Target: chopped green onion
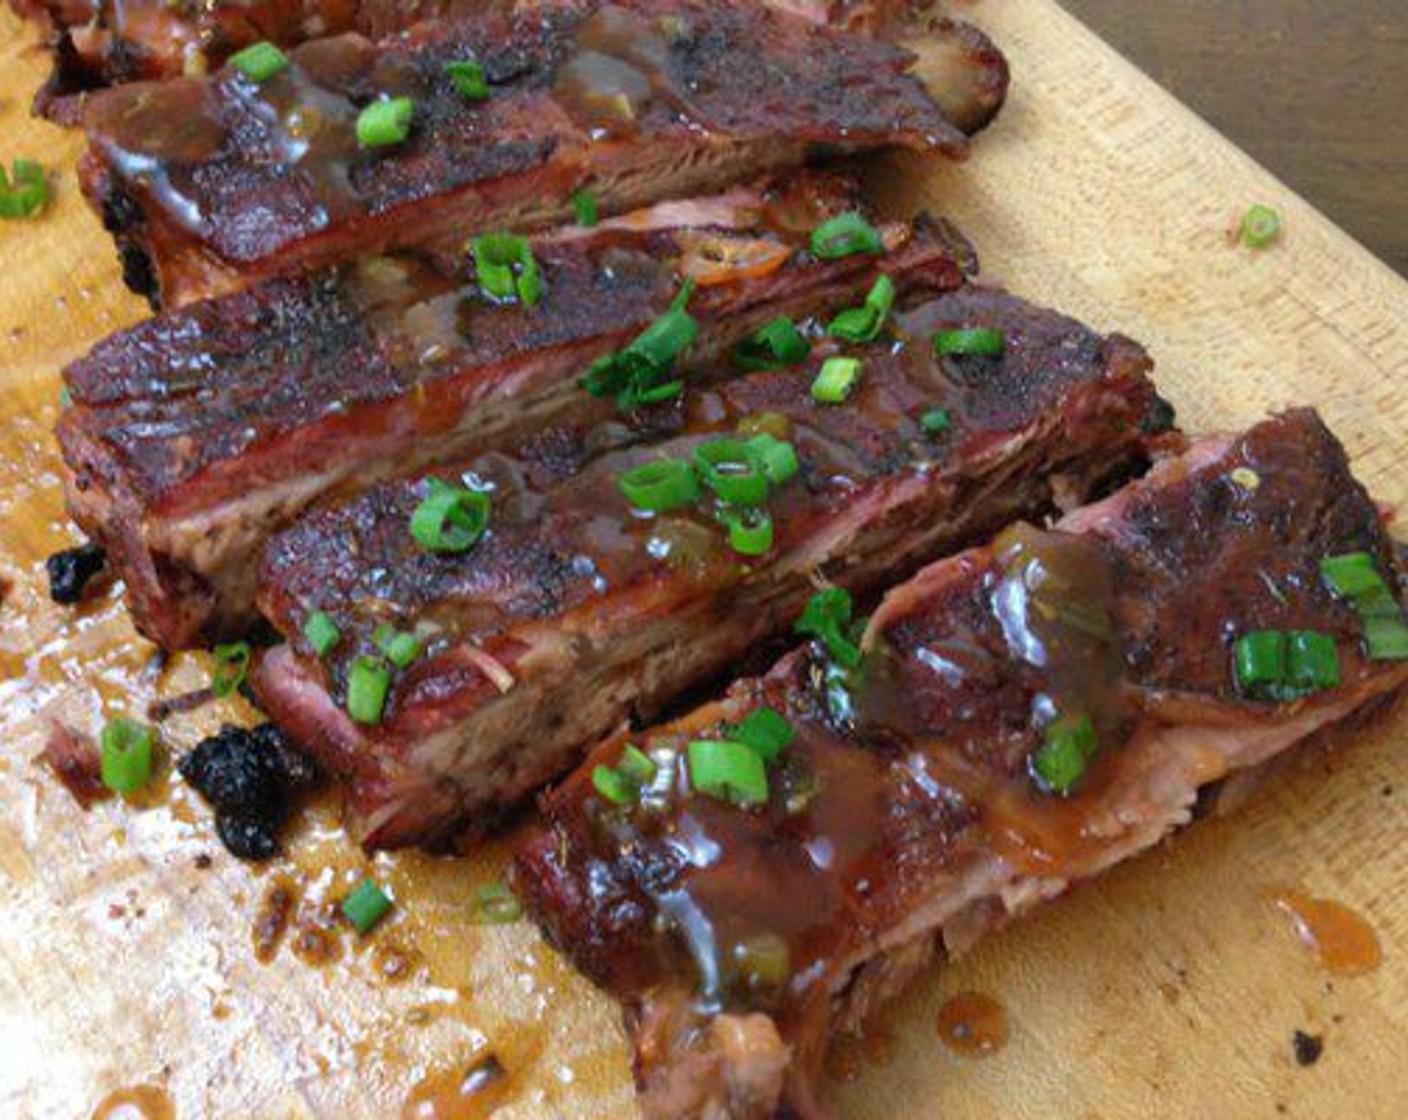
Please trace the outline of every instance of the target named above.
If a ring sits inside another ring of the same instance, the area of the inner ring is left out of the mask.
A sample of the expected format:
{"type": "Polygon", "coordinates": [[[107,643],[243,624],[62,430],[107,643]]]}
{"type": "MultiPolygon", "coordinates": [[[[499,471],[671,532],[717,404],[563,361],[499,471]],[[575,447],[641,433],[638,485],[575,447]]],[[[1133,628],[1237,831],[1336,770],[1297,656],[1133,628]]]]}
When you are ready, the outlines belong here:
{"type": "Polygon", "coordinates": [[[700,484],[694,468],[689,462],[673,459],[662,459],[643,464],[623,474],[618,480],[618,487],[632,506],[645,512],[660,513],[691,505],[700,496],[700,484]]]}
{"type": "Polygon", "coordinates": [[[397,668],[404,669],[410,666],[420,654],[422,647],[421,643],[414,634],[399,630],[388,624],[383,624],[378,626],[373,635],[373,642],[386,658],[397,668]]]}
{"type": "Polygon", "coordinates": [[[594,227],[599,223],[599,207],[595,194],[583,186],[573,191],[570,200],[577,223],[581,226],[589,228],[594,227]]]}
{"type": "Polygon", "coordinates": [[[1344,598],[1353,599],[1385,587],[1385,580],[1378,570],[1373,556],[1367,552],[1361,551],[1353,553],[1327,557],[1320,562],[1320,569],[1323,577],[1333,591],[1344,598]]]}
{"type": "Polygon", "coordinates": [[[1006,341],[1003,331],[989,328],[966,328],[940,331],[933,338],[934,353],[938,356],[974,356],[1001,357],[1005,351],[1006,341]]]}
{"type": "Polygon", "coordinates": [[[507,885],[500,882],[481,885],[476,892],[471,913],[471,923],[476,924],[504,924],[516,921],[523,916],[522,906],[507,885]]]}
{"type": "Polygon", "coordinates": [[[382,920],[392,907],[393,902],[389,895],[372,879],[366,878],[342,901],[341,910],[344,916],[360,935],[366,935],[382,920]]]}
{"type": "Polygon", "coordinates": [[[59,394],[59,405],[62,410],[67,410],[71,408],[73,404],[73,400],[71,390],[66,386],[61,386],[59,394]]]}
{"type": "Polygon", "coordinates": [[[215,662],[215,668],[212,675],[211,690],[215,697],[222,698],[228,696],[241,686],[247,678],[252,652],[249,643],[242,641],[215,647],[212,652],[215,662]]]}
{"type": "Polygon", "coordinates": [[[761,806],[768,800],[768,783],[763,760],[748,747],[733,742],[700,740],[688,743],[687,754],[690,781],[694,789],[709,796],[741,806],[761,806]]]}
{"type": "Polygon", "coordinates": [[[896,294],[895,285],[888,275],[880,274],[861,307],[844,310],[832,319],[826,330],[829,335],[854,343],[867,343],[875,340],[887,319],[893,306],[896,294]]]}
{"type": "Polygon", "coordinates": [[[120,794],[133,793],[145,786],[151,778],[154,766],[154,742],[152,728],[131,719],[120,718],[109,722],[102,729],[100,735],[100,778],[105,787],[120,794]]]}
{"type": "Polygon", "coordinates": [[[598,764],[592,769],[591,780],[596,792],[607,801],[618,806],[626,806],[634,804],[637,799],[637,790],[628,780],[612,768],[598,764]]]}
{"type": "Polygon", "coordinates": [[[861,650],[853,639],[853,603],[850,593],[842,588],[829,588],[813,595],[794,626],[796,632],[818,638],[823,642],[832,660],[848,669],[854,669],[860,665],[862,658],[861,650]]]}
{"type": "Polygon", "coordinates": [[[654,779],[658,770],[657,764],[643,751],[633,744],[626,744],[616,768],[619,773],[639,786],[647,785],[654,779]]]}
{"type": "Polygon", "coordinates": [[[885,250],[883,240],[879,232],[857,212],[849,212],[828,220],[812,232],[810,240],[811,253],[819,259],[830,260],[858,254],[883,254],[885,250]]]}
{"type": "Polygon", "coordinates": [[[1282,221],[1278,212],[1267,206],[1259,204],[1251,207],[1244,215],[1241,228],[1241,236],[1244,243],[1251,248],[1266,248],[1278,238],[1282,230],[1282,221]]]}
{"type": "Polygon", "coordinates": [[[775,529],[772,517],[766,510],[754,507],[737,510],[725,510],[721,517],[728,530],[730,547],[738,554],[751,557],[765,555],[774,545],[775,529]]]}
{"type": "Polygon", "coordinates": [[[436,478],[430,478],[428,496],[415,508],[410,521],[410,533],[422,547],[435,552],[464,552],[477,543],[487,530],[491,508],[490,497],[485,493],[451,485],[436,478]]]}
{"type": "Polygon", "coordinates": [[[735,344],[732,351],[733,360],[740,369],[749,372],[764,371],[799,364],[810,354],[810,346],[791,319],[780,315],[735,344]]]}
{"type": "Polygon", "coordinates": [[[457,92],[468,100],[477,101],[487,100],[490,96],[490,89],[483,66],[478,61],[468,60],[458,60],[444,63],[442,70],[449,77],[457,92]]]}
{"type": "Polygon", "coordinates": [[[594,361],[581,383],[583,388],[595,397],[614,397],[621,411],[632,411],[643,405],[667,400],[679,395],[685,385],[681,379],[667,379],[674,361],[695,342],[699,329],[697,321],[684,309],[693,288],[692,282],[685,285],[669,309],[652,323],[623,350],[594,361]]]}
{"type": "Polygon", "coordinates": [[[800,471],[800,461],[792,443],[777,438],[766,432],[762,432],[748,440],[747,447],[749,453],[758,464],[772,485],[779,486],[788,481],[800,471]]]}
{"type": "Polygon", "coordinates": [[[773,709],[766,707],[760,707],[751,712],[739,723],[730,730],[728,738],[745,746],[767,762],[774,762],[795,738],[795,730],[785,717],[773,709]]]}
{"type": "Polygon", "coordinates": [[[694,450],[694,461],[702,482],[722,500],[735,506],[758,506],[767,498],[769,482],[763,467],[744,441],[729,436],[701,442],[694,450]]]}
{"type": "Polygon", "coordinates": [[[1341,680],[1339,660],[1334,638],[1330,635],[1313,631],[1292,631],[1287,636],[1286,652],[1287,664],[1286,683],[1289,689],[1300,694],[1309,694],[1337,687],[1341,680]]]}
{"type": "Polygon", "coordinates": [[[1254,696],[1270,695],[1279,690],[1286,677],[1286,635],[1282,631],[1265,630],[1250,632],[1238,638],[1234,645],[1234,671],[1237,684],[1243,693],[1254,696]]]}
{"type": "Polygon", "coordinates": [[[859,380],[861,371],[861,363],[858,359],[838,356],[826,359],[811,388],[811,395],[818,402],[828,404],[841,404],[849,397],[859,380]]]}
{"type": "Polygon", "coordinates": [[[1284,702],[1336,687],[1341,680],[1338,656],[1333,636],[1315,631],[1291,631],[1262,630],[1244,634],[1233,644],[1234,673],[1240,692],[1257,699],[1284,702]]]}
{"type": "Polygon", "coordinates": [[[227,63],[248,79],[257,84],[263,83],[288,68],[290,60],[279,48],[266,41],[260,41],[230,56],[227,63]]]}
{"type": "Polygon", "coordinates": [[[1395,661],[1408,660],[1408,626],[1401,617],[1389,618],[1371,618],[1364,619],[1364,634],[1366,649],[1371,660],[1384,660],[1395,661]]]}
{"type": "Polygon", "coordinates": [[[336,647],[341,637],[341,630],[326,612],[320,610],[312,613],[304,623],[303,633],[310,646],[319,657],[325,657],[336,647]]]}
{"type": "Polygon", "coordinates": [[[392,146],[404,142],[409,135],[415,105],[408,96],[373,101],[360,112],[356,124],[356,135],[359,145],[364,149],[392,146]]]}
{"type": "Polygon", "coordinates": [[[642,789],[653,781],[658,769],[657,764],[634,744],[627,744],[615,768],[602,765],[595,766],[592,772],[593,786],[600,795],[608,801],[619,806],[633,805],[639,799],[642,789]]]}
{"type": "Polygon", "coordinates": [[[49,186],[43,167],[35,161],[19,158],[13,161],[11,178],[6,176],[4,168],[0,164],[0,219],[27,219],[35,216],[43,209],[49,199],[49,186]]]}
{"type": "Polygon", "coordinates": [[[541,274],[528,242],[525,238],[505,233],[480,235],[472,240],[472,249],[478,282],[482,292],[491,299],[502,301],[515,298],[525,306],[535,306],[541,297],[542,289],[541,274]]]}
{"type": "Polygon", "coordinates": [[[1043,743],[1030,760],[1032,769],[1047,789],[1063,796],[1068,795],[1086,771],[1090,763],[1098,752],[1098,742],[1093,724],[1088,716],[1059,718],[1045,729],[1043,743]]]}
{"type": "Polygon", "coordinates": [[[941,408],[932,408],[925,411],[920,418],[920,427],[926,434],[935,435],[945,433],[951,430],[952,424],[950,413],[946,410],[941,408]]]}
{"type": "Polygon", "coordinates": [[[381,721],[390,684],[390,672],[370,657],[362,656],[355,661],[349,674],[347,688],[347,711],[353,720],[364,725],[375,725],[381,721]]]}

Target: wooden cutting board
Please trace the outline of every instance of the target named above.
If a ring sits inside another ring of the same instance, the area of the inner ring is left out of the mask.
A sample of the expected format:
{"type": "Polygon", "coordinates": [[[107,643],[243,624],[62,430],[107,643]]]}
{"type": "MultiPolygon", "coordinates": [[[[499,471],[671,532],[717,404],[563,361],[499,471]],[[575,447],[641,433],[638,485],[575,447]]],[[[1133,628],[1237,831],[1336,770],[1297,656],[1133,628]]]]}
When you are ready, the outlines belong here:
{"type": "MultiPolygon", "coordinates": [[[[0,573],[11,585],[0,611],[0,1108],[5,1117],[88,1117],[111,1090],[153,1085],[180,1117],[394,1117],[426,1075],[460,1070],[491,1049],[510,1073],[492,1100],[504,1117],[632,1116],[624,1043],[611,1006],[568,970],[527,925],[472,926],[473,891],[496,874],[502,850],[461,862],[402,855],[366,861],[338,832],[333,809],[319,805],[300,829],[290,858],[260,871],[236,863],[213,840],[208,815],[174,782],[141,806],[110,802],[85,813],[33,762],[54,719],[93,731],[104,717],[204,683],[201,658],[179,657],[159,671],[112,594],[74,614],[44,601],[42,558],[73,540],[62,513],[52,428],[61,365],[144,309],[120,287],[110,245],[78,198],[72,173],[79,138],[28,119],[27,102],[45,70],[27,29],[0,13],[0,156],[37,156],[56,169],[57,204],[39,222],[0,224],[0,573]],[[397,913],[369,940],[319,926],[327,905],[368,869],[396,892],[397,913]],[[294,926],[266,964],[257,959],[252,929],[276,886],[290,890],[294,926]]],[[[845,1062],[830,1092],[840,1116],[973,1118],[1292,1117],[1396,1120],[1408,1112],[1408,724],[1402,717],[1283,769],[1234,817],[1211,821],[927,978],[845,1062]],[[1322,971],[1266,897],[1286,883],[1350,904],[1376,927],[1386,959],[1371,975],[1340,979],[1322,971]],[[937,1007],[964,988],[1000,998],[1013,1024],[1010,1044],[982,1062],[955,1057],[937,1039],[937,1007]],[[1318,1065],[1298,1067],[1291,1047],[1297,1028],[1325,1039],[1318,1065]]],[[[1361,475],[1384,500],[1408,501],[1408,287],[1046,0],[987,0],[967,6],[1011,54],[1017,83],[1009,109],[966,167],[897,160],[875,177],[892,202],[951,215],[975,238],[991,276],[1032,297],[1146,341],[1160,361],[1159,381],[1191,431],[1239,426],[1296,401],[1317,404],[1354,453],[1361,475]],[[1240,213],[1257,200],[1277,205],[1288,221],[1283,244],[1256,254],[1228,239],[1240,213]]],[[[250,711],[210,710],[165,725],[167,749],[183,751],[224,718],[254,719],[250,711]]]]}

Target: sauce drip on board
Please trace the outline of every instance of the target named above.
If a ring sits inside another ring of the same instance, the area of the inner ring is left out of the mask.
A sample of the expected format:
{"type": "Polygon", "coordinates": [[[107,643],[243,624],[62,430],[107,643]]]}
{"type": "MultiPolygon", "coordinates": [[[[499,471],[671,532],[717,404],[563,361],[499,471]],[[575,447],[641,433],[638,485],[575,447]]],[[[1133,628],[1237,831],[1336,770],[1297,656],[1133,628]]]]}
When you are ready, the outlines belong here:
{"type": "Polygon", "coordinates": [[[1319,963],[1331,974],[1347,976],[1359,975],[1375,970],[1382,961],[1382,947],[1376,930],[1363,916],[1344,904],[1334,900],[1313,897],[1291,888],[1279,888],[1271,893],[1271,900],[1279,910],[1289,917],[1299,938],[1315,955],[1319,963]]]}
{"type": "Polygon", "coordinates": [[[429,1074],[412,1089],[402,1109],[402,1120],[480,1120],[490,1116],[513,1097],[513,1082],[509,1073],[494,1054],[487,1053],[429,1074]]]}
{"type": "Polygon", "coordinates": [[[170,1097],[164,1089],[151,1084],[141,1084],[116,1090],[104,1097],[94,1110],[92,1120],[175,1120],[176,1112],[170,1097]]]}
{"type": "Polygon", "coordinates": [[[951,1051],[971,1058],[988,1058],[1004,1048],[1008,1041],[1010,1030],[1005,1008],[998,1000],[981,992],[969,991],[952,996],[940,1010],[937,1029],[941,1040],[951,1051]]]}

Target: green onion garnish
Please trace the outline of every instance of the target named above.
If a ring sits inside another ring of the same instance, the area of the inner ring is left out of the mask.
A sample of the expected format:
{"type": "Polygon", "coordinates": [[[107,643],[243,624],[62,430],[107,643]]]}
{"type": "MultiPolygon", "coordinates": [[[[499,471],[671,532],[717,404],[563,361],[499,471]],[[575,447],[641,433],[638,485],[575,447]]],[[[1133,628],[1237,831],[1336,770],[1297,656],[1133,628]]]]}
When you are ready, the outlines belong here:
{"type": "Polygon", "coordinates": [[[1355,609],[1363,625],[1366,652],[1371,660],[1408,660],[1408,625],[1403,610],[1384,577],[1378,570],[1373,555],[1363,551],[1324,558],[1320,566],[1322,576],[1335,594],[1348,600],[1355,609]]]}
{"type": "Polygon", "coordinates": [[[362,656],[355,661],[348,676],[347,691],[347,711],[353,720],[364,725],[377,725],[381,720],[390,684],[390,672],[371,657],[362,656]]]}
{"type": "Polygon", "coordinates": [[[643,751],[633,744],[626,744],[616,768],[618,772],[639,786],[647,785],[654,779],[658,770],[657,764],[643,751]]]}
{"type": "Polygon", "coordinates": [[[627,744],[616,766],[597,765],[592,771],[592,781],[596,791],[607,800],[622,807],[633,804],[639,799],[642,789],[653,781],[658,770],[657,764],[634,744],[627,744]]]}
{"type": "Polygon", "coordinates": [[[3,165],[0,165],[0,219],[26,219],[37,215],[46,205],[49,195],[48,183],[43,167],[37,162],[23,158],[14,160],[12,167],[12,175],[7,178],[3,165]]]}
{"type": "Polygon", "coordinates": [[[810,240],[811,253],[816,257],[825,260],[837,259],[857,254],[883,254],[885,250],[883,240],[879,232],[857,212],[849,212],[828,220],[812,232],[810,240]]]}
{"type": "Polygon", "coordinates": [[[770,483],[775,486],[780,486],[796,475],[800,469],[800,462],[794,446],[788,441],[779,439],[766,432],[762,432],[748,440],[747,446],[749,454],[759,465],[770,483]]]}
{"type": "Polygon", "coordinates": [[[862,658],[861,650],[854,639],[853,602],[850,593],[842,588],[828,588],[813,595],[793,628],[798,633],[815,637],[823,642],[832,660],[846,668],[853,669],[860,665],[862,658]]]}
{"type": "Polygon", "coordinates": [[[429,492],[412,514],[409,528],[413,537],[425,549],[436,552],[463,552],[475,545],[486,532],[490,517],[491,501],[486,493],[452,485],[431,477],[428,481],[429,492]]]}
{"type": "Polygon", "coordinates": [[[211,685],[212,694],[218,698],[227,697],[242,685],[247,677],[252,654],[250,644],[242,641],[215,647],[212,652],[215,662],[211,685]]]}
{"type": "Polygon", "coordinates": [[[865,343],[873,341],[878,336],[892,309],[896,293],[895,285],[889,276],[882,274],[878,278],[867,296],[863,306],[842,311],[828,325],[827,334],[854,343],[865,343]]]}
{"type": "Polygon", "coordinates": [[[303,634],[310,646],[319,657],[326,657],[337,645],[341,637],[341,630],[326,612],[319,610],[309,615],[304,624],[303,634]]]}
{"type": "Polygon", "coordinates": [[[1371,660],[1390,660],[1395,661],[1408,660],[1408,624],[1401,618],[1367,618],[1364,622],[1364,635],[1367,653],[1371,660]]]}
{"type": "Polygon", "coordinates": [[[645,512],[660,513],[694,504],[700,494],[700,484],[694,468],[690,463],[673,459],[662,459],[644,464],[624,473],[618,480],[618,487],[632,506],[645,512]]]}
{"type": "Polygon", "coordinates": [[[768,783],[763,759],[747,747],[732,741],[691,741],[686,749],[690,781],[694,789],[709,796],[741,806],[757,806],[765,804],[768,798],[768,783]]]}
{"type": "Polygon", "coordinates": [[[1341,678],[1338,654],[1333,636],[1313,631],[1294,631],[1287,634],[1286,655],[1286,683],[1289,689],[1299,694],[1309,694],[1334,688],[1340,684],[1341,678]]]}
{"type": "Polygon", "coordinates": [[[727,732],[729,740],[742,744],[759,756],[765,762],[774,762],[796,737],[795,730],[785,717],[773,709],[760,706],[727,732]]]}
{"type": "Polygon", "coordinates": [[[581,226],[589,228],[597,225],[599,221],[599,207],[595,194],[584,186],[573,191],[570,201],[577,223],[581,226]]]}
{"type": "Polygon", "coordinates": [[[1278,238],[1282,230],[1282,221],[1278,212],[1267,206],[1259,204],[1251,207],[1244,215],[1241,228],[1241,236],[1244,244],[1252,248],[1263,248],[1268,246],[1278,238]]]}
{"type": "Polygon", "coordinates": [[[851,394],[859,380],[861,371],[861,363],[858,359],[838,356],[826,359],[811,388],[811,396],[820,403],[833,404],[843,403],[851,394]]]}
{"type": "Polygon", "coordinates": [[[723,437],[705,441],[694,449],[694,461],[702,482],[722,500],[735,506],[756,506],[765,501],[768,493],[769,481],[763,467],[746,442],[732,437],[723,437]]]}
{"type": "Polygon", "coordinates": [[[765,371],[798,364],[806,359],[811,347],[791,319],[780,315],[735,344],[732,351],[733,362],[742,370],[749,372],[765,371]]]}
{"type": "Polygon", "coordinates": [[[373,101],[360,112],[356,124],[356,135],[359,145],[365,149],[393,146],[404,142],[409,135],[415,105],[408,96],[373,101]]]}
{"type": "Polygon", "coordinates": [[[471,913],[471,923],[476,924],[503,924],[517,921],[523,914],[522,906],[508,887],[500,881],[482,885],[477,889],[471,913]]]}
{"type": "Polygon", "coordinates": [[[614,397],[621,411],[632,411],[643,405],[671,399],[683,390],[683,380],[668,378],[674,362],[698,338],[698,323],[684,308],[693,289],[691,281],[684,286],[668,311],[653,322],[623,350],[594,361],[581,383],[583,388],[596,397],[614,397]]]}
{"type": "Polygon", "coordinates": [[[736,510],[732,509],[726,510],[721,514],[721,519],[727,528],[730,547],[739,555],[752,557],[764,555],[773,547],[775,535],[774,523],[771,514],[763,508],[750,507],[736,510]]]}
{"type": "Polygon", "coordinates": [[[940,331],[934,336],[933,343],[934,351],[937,356],[975,356],[1000,357],[1004,353],[1006,342],[1004,332],[989,328],[965,328],[940,331]]]}
{"type": "Polygon", "coordinates": [[[231,56],[227,63],[249,80],[257,84],[263,83],[288,68],[290,60],[279,48],[266,41],[255,43],[231,56]]]}
{"type": "Polygon", "coordinates": [[[952,424],[950,413],[946,410],[941,408],[932,408],[925,411],[920,418],[920,427],[926,434],[935,435],[945,433],[951,430],[952,424]]]}
{"type": "Polygon", "coordinates": [[[1368,552],[1361,551],[1353,553],[1327,557],[1320,562],[1320,570],[1326,582],[1335,593],[1343,598],[1354,599],[1387,587],[1384,578],[1378,571],[1374,557],[1368,552]]]}
{"type": "Polygon", "coordinates": [[[342,901],[341,910],[344,916],[360,935],[366,935],[382,920],[392,907],[394,900],[372,879],[366,878],[342,901]]]}
{"type": "Polygon", "coordinates": [[[608,802],[620,806],[628,806],[634,804],[637,799],[637,789],[613,768],[598,764],[593,768],[591,778],[593,786],[597,793],[608,802]]]}
{"type": "Polygon", "coordinates": [[[1250,632],[1238,638],[1233,647],[1234,676],[1242,694],[1258,699],[1285,702],[1336,687],[1341,679],[1338,655],[1332,635],[1312,631],[1295,631],[1264,630],[1250,632]]]}
{"type": "Polygon", "coordinates": [[[472,250],[480,290],[488,297],[498,301],[516,299],[522,304],[530,307],[537,304],[542,295],[542,278],[527,239],[512,234],[498,233],[478,236],[472,240],[472,250]]]}
{"type": "Polygon", "coordinates": [[[399,630],[388,624],[380,624],[373,634],[373,643],[388,660],[397,668],[404,669],[410,666],[420,654],[422,647],[421,643],[414,634],[399,630]]]}
{"type": "Polygon", "coordinates": [[[1046,788],[1063,796],[1068,795],[1086,771],[1090,763],[1098,752],[1098,741],[1092,721],[1087,716],[1059,718],[1044,730],[1042,746],[1032,755],[1031,767],[1046,788]]]}
{"type": "Polygon", "coordinates": [[[1248,695],[1266,695],[1279,688],[1286,676],[1286,637],[1283,631],[1263,630],[1244,634],[1234,644],[1234,672],[1239,688],[1248,695]]]}
{"type": "Polygon", "coordinates": [[[113,791],[124,795],[133,793],[145,786],[151,778],[154,766],[154,740],[151,728],[132,719],[120,718],[109,722],[102,729],[100,735],[100,777],[103,785],[113,791]]]}
{"type": "Polygon", "coordinates": [[[468,100],[477,101],[487,100],[490,96],[490,89],[483,66],[478,62],[471,60],[458,60],[444,63],[442,70],[449,77],[457,92],[468,100]]]}

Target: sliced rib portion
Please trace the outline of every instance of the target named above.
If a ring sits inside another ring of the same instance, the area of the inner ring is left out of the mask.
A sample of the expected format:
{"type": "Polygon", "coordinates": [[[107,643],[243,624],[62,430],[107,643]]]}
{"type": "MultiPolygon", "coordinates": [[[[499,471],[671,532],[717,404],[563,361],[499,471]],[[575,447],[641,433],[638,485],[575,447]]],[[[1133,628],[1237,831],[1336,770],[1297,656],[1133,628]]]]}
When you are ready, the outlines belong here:
{"type": "Polygon", "coordinates": [[[1146,354],[1126,338],[1102,338],[1071,320],[994,291],[970,289],[938,297],[895,317],[894,335],[855,350],[864,363],[859,386],[843,404],[818,404],[809,388],[832,344],[821,343],[801,367],[758,373],[690,393],[680,406],[653,416],[654,442],[618,425],[541,437],[515,457],[484,457],[439,476],[491,488],[494,508],[488,534],[467,553],[427,552],[410,534],[408,521],[429,492],[426,481],[385,486],[344,507],[313,514],[271,543],[261,575],[259,608],[290,642],[263,659],[255,686],[271,719],[348,780],[355,825],[368,846],[439,845],[489,827],[498,813],[577,760],[581,749],[635,714],[649,715],[787,629],[818,577],[863,590],[1018,516],[1048,510],[1056,492],[1075,499],[1140,458],[1146,441],[1140,425],[1153,403],[1146,354]],[[617,485],[623,472],[668,456],[688,462],[705,440],[760,427],[794,446],[802,468],[770,495],[774,545],[754,560],[733,552],[706,490],[695,504],[655,516],[633,511],[617,485]],[[383,625],[418,635],[425,652],[395,678],[377,724],[357,723],[346,711],[349,673],[378,647],[374,635],[383,625]],[[935,361],[929,339],[937,330],[971,326],[1005,333],[1003,356],[935,361]],[[316,611],[334,620],[341,640],[320,658],[303,632],[316,611]],[[613,448],[572,474],[582,444],[613,448]],[[947,425],[920,422],[935,407],[947,411],[947,425]]]}
{"type": "Polygon", "coordinates": [[[843,672],[818,641],[681,721],[629,738],[656,768],[634,766],[645,789],[611,801],[593,785],[595,768],[620,766],[626,735],[607,743],[542,803],[549,823],[520,849],[516,881],[551,941],[625,1004],[647,1116],[771,1118],[781,1103],[803,1118],[819,1114],[812,1090],[829,1033],[858,1029],[865,1015],[937,955],[961,952],[981,935],[1188,824],[1200,788],[1267,760],[1408,684],[1408,663],[1367,657],[1362,611],[1331,591],[1320,569],[1326,557],[1365,551],[1386,583],[1379,609],[1401,619],[1399,573],[1379,512],[1352,476],[1342,449],[1313,413],[1301,410],[1264,423],[1240,438],[1207,440],[1101,503],[1066,517],[1052,532],[1019,525],[985,546],[934,565],[887,596],[865,630],[859,668],[843,672]],[[739,725],[764,706],[783,716],[796,736],[767,767],[763,803],[739,808],[693,787],[688,743],[747,737],[739,725]],[[1233,669],[1238,640],[1259,631],[1330,647],[1340,680],[1290,654],[1291,680],[1310,681],[1293,701],[1254,700],[1233,669]]]}
{"type": "Polygon", "coordinates": [[[377,45],[355,34],[309,43],[291,52],[291,66],[256,85],[229,66],[214,76],[135,84],[91,97],[85,117],[91,144],[79,170],[86,192],[120,242],[129,279],[172,306],[265,276],[399,246],[423,245],[497,228],[528,229],[568,218],[575,190],[590,191],[605,215],[799,166],[816,156],[898,146],[963,156],[968,141],[910,71],[913,55],[879,40],[845,33],[743,0],[618,0],[584,11],[568,4],[533,14],[427,23],[377,45]],[[369,148],[359,136],[359,117],[366,105],[384,97],[409,98],[414,105],[406,139],[369,148]],[[481,101],[462,94],[446,64],[476,59],[487,76],[491,95],[481,101]]]}
{"type": "Polygon", "coordinates": [[[777,315],[804,317],[859,301],[882,271],[903,291],[936,292],[959,286],[972,259],[958,235],[932,223],[884,225],[889,253],[820,261],[806,253],[808,231],[828,216],[857,206],[851,181],[810,173],[773,188],[670,204],[533,243],[544,288],[536,307],[500,303],[481,292],[472,262],[419,256],[377,257],[309,276],[268,281],[241,293],[170,312],[111,337],[65,372],[73,404],[60,421],[71,511],[87,533],[105,547],[126,583],[132,612],[143,632],[166,647],[184,647],[236,632],[252,623],[254,572],[261,543],[315,502],[450,458],[512,443],[543,425],[606,418],[615,407],[584,392],[577,383],[592,361],[625,345],[675,300],[681,274],[699,283],[689,305],[702,330],[688,359],[707,368],[736,338],[777,315]]]}

